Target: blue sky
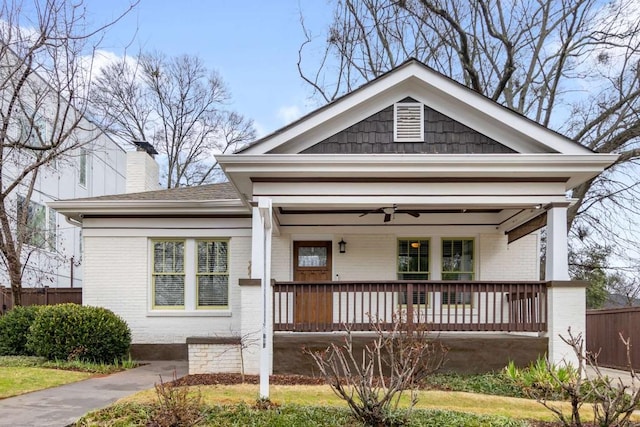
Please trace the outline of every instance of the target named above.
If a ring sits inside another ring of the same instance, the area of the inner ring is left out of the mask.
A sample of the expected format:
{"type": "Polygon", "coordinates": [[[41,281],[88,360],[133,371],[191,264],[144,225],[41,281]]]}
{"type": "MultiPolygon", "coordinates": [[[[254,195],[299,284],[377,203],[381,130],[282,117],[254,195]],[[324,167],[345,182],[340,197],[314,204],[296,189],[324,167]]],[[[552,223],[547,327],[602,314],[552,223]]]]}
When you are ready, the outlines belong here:
{"type": "MultiPolygon", "coordinates": [[[[310,89],[298,76],[296,65],[298,49],[304,38],[299,19],[301,9],[304,13],[306,25],[319,37],[332,18],[332,7],[327,0],[242,0],[141,0],[136,9],[109,30],[102,44],[103,49],[118,55],[134,55],[139,51],[161,51],[168,55],[191,54],[201,57],[209,68],[218,70],[232,94],[231,108],[254,120],[260,136],[272,132],[317,106],[316,102],[309,99],[310,89]]],[[[128,0],[86,0],[88,16],[96,25],[111,19],[127,7],[128,0]]]]}

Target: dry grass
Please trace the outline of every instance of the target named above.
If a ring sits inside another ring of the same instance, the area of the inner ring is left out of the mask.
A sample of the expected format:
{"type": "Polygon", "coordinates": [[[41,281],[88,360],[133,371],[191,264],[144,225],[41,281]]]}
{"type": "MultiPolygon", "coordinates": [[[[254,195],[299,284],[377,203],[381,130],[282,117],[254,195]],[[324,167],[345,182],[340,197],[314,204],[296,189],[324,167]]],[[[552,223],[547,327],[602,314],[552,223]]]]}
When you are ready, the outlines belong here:
{"type": "MultiPolygon", "coordinates": [[[[498,415],[520,419],[532,419],[548,421],[554,420],[553,415],[540,404],[533,400],[481,394],[461,392],[429,391],[420,391],[418,404],[415,408],[428,409],[439,409],[489,415],[498,415]]],[[[346,407],[345,403],[334,394],[328,386],[271,386],[271,400],[277,403],[295,404],[309,406],[325,406],[346,407]]],[[[258,394],[258,386],[247,384],[227,386],[221,385],[191,387],[194,393],[200,392],[204,403],[227,404],[234,404],[239,402],[254,403],[258,394]]],[[[150,403],[156,398],[155,390],[151,389],[133,395],[120,400],[120,402],[150,403]]],[[[591,408],[585,405],[581,413],[585,420],[590,420],[592,416],[591,408]]],[[[570,412],[570,405],[564,401],[556,404],[562,406],[566,412],[570,412]]],[[[636,421],[640,420],[637,416],[636,421]]]]}

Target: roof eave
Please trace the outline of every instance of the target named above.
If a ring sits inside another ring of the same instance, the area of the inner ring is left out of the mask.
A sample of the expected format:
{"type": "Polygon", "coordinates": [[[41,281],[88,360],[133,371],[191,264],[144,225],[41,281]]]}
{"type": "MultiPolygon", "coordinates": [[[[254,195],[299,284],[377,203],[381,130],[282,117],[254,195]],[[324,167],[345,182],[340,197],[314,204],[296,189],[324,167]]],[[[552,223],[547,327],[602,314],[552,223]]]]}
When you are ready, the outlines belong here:
{"type": "Polygon", "coordinates": [[[474,155],[456,154],[425,155],[381,154],[354,155],[332,154],[321,155],[315,154],[275,154],[273,155],[233,155],[219,156],[218,160],[222,168],[236,188],[247,198],[251,197],[251,178],[259,176],[284,177],[393,177],[419,176],[453,177],[460,176],[468,177],[531,176],[560,176],[567,177],[567,190],[572,188],[596,176],[616,161],[618,154],[478,154],[474,155]]]}
{"type": "Polygon", "coordinates": [[[245,215],[251,213],[240,199],[231,199],[229,200],[99,200],[70,200],[50,202],[47,205],[63,215],[73,220],[81,222],[83,218],[93,216],[102,216],[106,217],[113,216],[169,216],[210,215],[214,216],[235,215],[245,215]]]}

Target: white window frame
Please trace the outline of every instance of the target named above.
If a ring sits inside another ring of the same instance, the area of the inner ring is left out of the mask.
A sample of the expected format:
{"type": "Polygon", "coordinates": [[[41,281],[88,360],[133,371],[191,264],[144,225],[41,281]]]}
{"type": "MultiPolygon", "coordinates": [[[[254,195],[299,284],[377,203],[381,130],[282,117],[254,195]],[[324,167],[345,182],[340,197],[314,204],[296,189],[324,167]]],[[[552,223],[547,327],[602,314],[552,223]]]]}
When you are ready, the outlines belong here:
{"type": "Polygon", "coordinates": [[[79,185],[84,188],[87,188],[89,179],[89,163],[90,159],[89,152],[86,148],[82,147],[80,149],[80,154],[78,158],[78,166],[79,170],[78,181],[79,185]]]}
{"type": "Polygon", "coordinates": [[[229,252],[229,239],[196,239],[195,266],[195,272],[196,278],[195,277],[196,294],[196,308],[200,310],[219,310],[221,309],[226,310],[229,306],[229,259],[230,261],[229,252]],[[198,245],[201,243],[209,244],[207,243],[215,243],[213,242],[226,244],[226,271],[210,272],[199,272],[199,266],[198,245]],[[200,305],[199,284],[199,277],[209,276],[226,277],[227,295],[227,305],[200,305]]]}
{"type": "MultiPolygon", "coordinates": [[[[440,256],[440,273],[443,280],[448,280],[465,281],[460,279],[444,279],[444,276],[448,274],[471,274],[471,281],[476,280],[477,274],[477,246],[475,237],[441,237],[440,242],[441,251],[440,256]],[[464,271],[444,270],[444,247],[445,241],[450,241],[471,242],[472,256],[472,271],[464,271]]],[[[461,292],[462,299],[458,303],[458,295],[455,296],[456,301],[450,303],[448,299],[446,303],[444,296],[445,292],[442,292],[441,299],[441,306],[464,307],[468,307],[473,308],[475,296],[473,292],[461,292]]]]}
{"type": "MultiPolygon", "coordinates": [[[[50,252],[55,252],[57,249],[57,214],[55,210],[46,206],[45,204],[37,202],[33,200],[29,200],[29,205],[34,209],[44,209],[44,222],[40,231],[43,235],[42,245],[35,244],[30,239],[26,239],[24,243],[30,246],[50,252]]],[[[17,195],[16,202],[16,221],[21,214],[19,205],[25,202],[26,198],[21,195],[17,195]]],[[[28,216],[26,227],[29,228],[29,218],[28,216]]],[[[35,224],[30,227],[35,229],[35,224]]]]}
{"type": "Polygon", "coordinates": [[[231,239],[227,237],[148,237],[148,252],[149,256],[148,263],[149,279],[148,317],[194,316],[227,317],[231,316],[231,301],[232,297],[231,286],[231,239]],[[158,306],[154,304],[155,299],[154,276],[154,242],[179,241],[184,242],[184,304],[180,306],[158,306]],[[211,242],[213,241],[222,241],[227,242],[227,270],[225,274],[227,278],[227,293],[228,297],[226,306],[198,306],[198,272],[198,258],[197,248],[198,242],[211,242]]]}
{"type": "Polygon", "coordinates": [[[424,142],[424,104],[417,102],[400,102],[394,104],[394,119],[393,123],[394,135],[394,142],[424,142]],[[398,116],[398,109],[404,107],[419,107],[419,137],[405,137],[399,136],[398,129],[399,129],[398,116]]]}
{"type": "Polygon", "coordinates": [[[187,268],[186,263],[186,241],[183,239],[174,239],[169,238],[165,239],[153,239],[151,242],[150,262],[151,260],[151,272],[150,276],[151,282],[151,305],[153,309],[170,310],[182,310],[185,308],[186,296],[186,272],[187,268]],[[155,245],[160,243],[162,244],[171,243],[182,243],[182,271],[156,272],[155,267],[156,263],[155,256],[155,245]],[[182,277],[182,300],[183,298],[182,305],[164,305],[156,304],[156,277],[161,277],[163,276],[178,276],[182,277]]]}

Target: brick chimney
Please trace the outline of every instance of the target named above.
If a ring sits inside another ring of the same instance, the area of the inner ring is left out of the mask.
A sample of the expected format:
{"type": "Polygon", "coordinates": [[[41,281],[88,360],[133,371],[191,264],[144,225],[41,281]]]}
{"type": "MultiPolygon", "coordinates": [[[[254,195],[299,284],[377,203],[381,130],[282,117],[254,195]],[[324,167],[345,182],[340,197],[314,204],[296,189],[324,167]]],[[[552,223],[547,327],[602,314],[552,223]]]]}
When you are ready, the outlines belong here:
{"type": "Polygon", "coordinates": [[[159,183],[159,167],[153,156],[159,154],[152,145],[145,141],[132,141],[136,147],[136,151],[127,152],[126,181],[126,193],[130,193],[157,190],[161,189],[159,183]]]}

